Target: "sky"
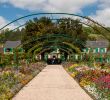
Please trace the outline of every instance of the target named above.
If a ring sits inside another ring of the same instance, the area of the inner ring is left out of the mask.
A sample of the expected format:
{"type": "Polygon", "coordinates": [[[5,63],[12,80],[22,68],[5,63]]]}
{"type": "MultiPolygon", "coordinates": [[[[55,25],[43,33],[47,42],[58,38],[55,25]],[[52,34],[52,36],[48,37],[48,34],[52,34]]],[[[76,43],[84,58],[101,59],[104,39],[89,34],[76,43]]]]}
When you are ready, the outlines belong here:
{"type": "MultiPolygon", "coordinates": [[[[84,16],[88,16],[92,18],[96,21],[97,21],[102,24],[106,26],[110,26],[110,0],[0,0],[0,28],[7,24],[8,23],[15,19],[23,16],[26,15],[34,13],[44,12],[48,13],[47,12],[57,13],[55,12],[64,12],[69,13],[76,14],[84,16]]],[[[9,28],[13,28],[18,26],[15,24],[13,24],[9,26],[9,28]]],[[[25,21],[23,20],[19,23],[23,23],[25,21]]]]}

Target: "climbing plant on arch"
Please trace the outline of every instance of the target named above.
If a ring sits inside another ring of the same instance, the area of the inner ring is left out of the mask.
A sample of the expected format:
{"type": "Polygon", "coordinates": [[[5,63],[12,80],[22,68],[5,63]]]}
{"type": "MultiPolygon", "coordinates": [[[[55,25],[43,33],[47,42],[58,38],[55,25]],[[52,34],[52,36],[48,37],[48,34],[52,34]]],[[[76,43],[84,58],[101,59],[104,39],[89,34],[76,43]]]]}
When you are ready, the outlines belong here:
{"type": "MultiPolygon", "coordinates": [[[[50,45],[51,48],[51,45],[60,46],[61,47],[62,44],[65,45],[69,46],[67,48],[69,47],[71,49],[72,52],[71,53],[73,52],[72,49],[79,53],[81,51],[76,47],[73,44],[66,41],[69,39],[69,40],[72,40],[73,42],[78,43],[80,44],[83,45],[83,43],[80,42],[80,41],[77,41],[73,38],[72,37],[67,37],[67,36],[69,36],[69,35],[63,35],[63,34],[54,35],[54,34],[50,35],[49,36],[47,35],[40,38],[32,38],[32,40],[31,41],[29,40],[29,41],[27,41],[24,43],[25,45],[28,44],[29,42],[36,41],[36,43],[35,46],[34,46],[32,48],[28,50],[28,54],[30,54],[35,49],[42,46],[42,48],[45,48],[45,46],[47,46],[50,45]],[[63,38],[63,40],[62,39],[60,39],[60,41],[58,40],[58,41],[55,40],[54,41],[50,41],[49,38],[51,39],[53,36],[54,38],[63,38]],[[40,42],[40,44],[39,44],[39,40],[43,38],[44,40],[42,41],[42,43],[40,42]],[[55,44],[51,44],[51,43],[55,43],[55,44]],[[66,37],[65,36],[66,36],[66,37]],[[51,44],[51,45],[50,44],[51,44]]],[[[22,44],[23,45],[23,44],[22,44]]],[[[66,47],[65,48],[66,48],[66,47]]]]}
{"type": "Polygon", "coordinates": [[[47,50],[47,48],[50,49],[48,48],[55,50],[57,48],[66,52],[70,55],[71,54],[75,51],[72,50],[75,50],[78,54],[80,51],[80,50],[72,44],[70,46],[70,43],[62,42],[61,41],[54,45],[56,46],[51,45],[53,44],[50,45],[49,43],[53,43],[56,41],[48,41],[47,43],[43,42],[45,43],[35,44],[35,46],[34,46],[30,49],[28,50],[27,54],[31,56],[33,55],[35,58],[36,51],[38,54],[42,54],[38,52],[41,52],[45,50],[47,50]],[[68,46],[67,47],[63,46],[63,44],[68,46]],[[35,52],[34,53],[34,51],[35,51],[35,52]]]}
{"type": "MultiPolygon", "coordinates": [[[[62,44],[63,46],[66,46],[66,48],[63,48],[65,51],[67,47],[69,50],[68,50],[70,52],[72,51],[73,52],[74,50],[73,49],[75,49],[77,43],[77,45],[79,45],[79,48],[80,48],[80,46],[82,46],[85,47],[85,41],[82,41],[82,40],[78,39],[77,38],[72,36],[72,35],[69,36],[69,35],[66,34],[60,34],[60,33],[54,34],[54,31],[53,34],[48,34],[48,33],[46,33],[48,35],[42,34],[42,36],[38,36],[37,38],[36,37],[32,37],[32,39],[29,39],[30,40],[24,41],[22,42],[22,45],[25,47],[26,45],[28,45],[29,43],[34,44],[34,45],[30,45],[30,47],[28,49],[27,52],[29,52],[28,54],[30,54],[30,52],[33,52],[38,49],[40,50],[39,48],[40,48],[38,45],[40,42],[44,42],[44,43],[42,43],[41,48],[43,48],[41,49],[43,51],[44,48],[47,46],[58,45],[60,48],[62,44]],[[55,41],[52,41],[53,38],[55,41]],[[35,42],[37,42],[35,43],[35,42]],[[52,44],[50,45],[50,44],[52,44]],[[36,46],[35,45],[36,45],[36,46]],[[35,47],[34,47],[35,46],[35,47]]],[[[98,32],[101,34],[101,31],[98,30],[97,28],[94,28],[94,26],[98,26],[104,29],[105,31],[110,32],[109,30],[100,24],[94,21],[94,20],[88,17],[85,16],[76,15],[76,14],[69,14],[69,13],[36,13],[36,14],[30,14],[30,15],[27,15],[19,18],[21,18],[16,19],[6,25],[0,29],[0,30],[4,29],[6,27],[11,24],[20,21],[22,19],[28,18],[32,16],[35,16],[35,17],[39,18],[39,15],[41,16],[42,15],[42,16],[45,16],[48,15],[48,17],[53,17],[49,19],[57,22],[59,22],[59,23],[62,22],[64,19],[60,17],[57,17],[57,15],[59,16],[60,15],[62,16],[62,15],[65,16],[65,15],[68,15],[70,17],[68,18],[70,22],[72,23],[72,20],[70,20],[74,18],[74,16],[80,19],[79,23],[80,22],[80,24],[83,24],[85,25],[92,28],[94,30],[98,32]],[[69,19],[69,18],[71,18],[71,19],[69,19]],[[55,18],[56,17],[56,18],[55,18]]],[[[27,25],[25,23],[23,25],[21,25],[16,28],[10,31],[10,32],[15,31],[17,29],[21,28],[23,26],[27,25]]],[[[78,50],[78,46],[76,51],[80,51],[80,49],[78,50]]],[[[7,33],[8,34],[8,33],[7,33]]]]}

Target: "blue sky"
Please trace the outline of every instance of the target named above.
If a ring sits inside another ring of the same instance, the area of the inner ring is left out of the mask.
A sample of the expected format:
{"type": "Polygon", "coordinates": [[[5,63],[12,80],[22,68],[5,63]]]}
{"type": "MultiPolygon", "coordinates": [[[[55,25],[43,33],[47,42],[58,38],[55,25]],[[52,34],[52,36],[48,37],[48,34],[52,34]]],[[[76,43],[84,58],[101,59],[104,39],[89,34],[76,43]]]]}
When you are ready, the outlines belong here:
{"type": "Polygon", "coordinates": [[[16,8],[8,4],[6,5],[1,5],[0,8],[0,16],[2,16],[8,20],[10,20],[10,21],[23,15],[25,15],[29,13],[32,13],[27,10],[19,9],[21,8],[16,8]]]}
{"type": "MultiPolygon", "coordinates": [[[[73,13],[85,16],[88,16],[92,18],[100,23],[104,24],[105,25],[110,26],[110,9],[109,4],[110,6],[110,1],[106,0],[75,0],[57,0],[59,1],[53,0],[0,0],[0,27],[19,17],[33,13],[44,12],[64,12],[73,13]]],[[[14,27],[15,26],[14,24],[10,27],[14,27]]]]}
{"type": "Polygon", "coordinates": [[[89,5],[83,8],[82,11],[84,16],[86,16],[95,15],[97,10],[98,10],[98,4],[96,2],[95,4],[89,5]]]}

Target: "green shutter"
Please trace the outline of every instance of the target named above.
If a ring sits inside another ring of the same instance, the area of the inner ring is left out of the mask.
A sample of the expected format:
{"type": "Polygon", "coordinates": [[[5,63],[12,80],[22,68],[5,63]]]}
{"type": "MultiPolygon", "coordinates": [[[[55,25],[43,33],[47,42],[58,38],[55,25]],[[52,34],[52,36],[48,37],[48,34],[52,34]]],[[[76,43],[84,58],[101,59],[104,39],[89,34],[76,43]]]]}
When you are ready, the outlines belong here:
{"type": "Polygon", "coordinates": [[[44,58],[46,62],[48,59],[48,54],[45,54],[44,58]]]}
{"type": "Polygon", "coordinates": [[[86,52],[88,52],[88,48],[86,48],[86,52]]]}
{"type": "Polygon", "coordinates": [[[98,48],[95,48],[95,53],[98,53],[98,48]]]}
{"type": "Polygon", "coordinates": [[[94,49],[90,48],[90,52],[93,52],[94,49]]]}
{"type": "Polygon", "coordinates": [[[4,48],[4,54],[6,52],[6,48],[4,48]]]}
{"type": "Polygon", "coordinates": [[[13,48],[11,48],[11,52],[13,52],[13,48]]]}
{"type": "Polygon", "coordinates": [[[83,52],[87,51],[85,50],[87,49],[83,49],[83,52]]]}
{"type": "Polygon", "coordinates": [[[100,51],[100,53],[105,53],[105,48],[101,48],[100,51]]]}

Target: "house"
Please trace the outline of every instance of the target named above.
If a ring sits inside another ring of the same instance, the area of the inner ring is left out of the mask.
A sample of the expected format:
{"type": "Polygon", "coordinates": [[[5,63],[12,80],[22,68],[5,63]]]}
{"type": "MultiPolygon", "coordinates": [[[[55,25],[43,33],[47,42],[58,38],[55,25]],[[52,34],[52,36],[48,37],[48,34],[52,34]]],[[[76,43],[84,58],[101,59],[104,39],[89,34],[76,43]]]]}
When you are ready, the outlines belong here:
{"type": "Polygon", "coordinates": [[[87,41],[86,44],[86,48],[84,49],[83,50],[84,53],[88,53],[92,52],[93,53],[97,53],[95,54],[99,53],[104,54],[102,53],[107,53],[107,50],[109,45],[109,41],[105,40],[101,41],[102,40],[98,41],[87,41]]]}
{"type": "MultiPolygon", "coordinates": [[[[14,53],[14,49],[20,45],[21,45],[21,41],[6,41],[6,42],[3,47],[4,53],[5,54],[13,54],[14,53]]],[[[19,52],[23,52],[23,49],[22,48],[18,48],[19,50],[19,52]]]]}
{"type": "Polygon", "coordinates": [[[48,54],[49,53],[45,54],[45,59],[46,57],[49,58],[53,58],[54,55],[56,58],[61,58],[61,55],[59,49],[57,49],[57,50],[52,52],[48,54]]]}
{"type": "Polygon", "coordinates": [[[109,41],[105,40],[101,40],[103,41],[99,40],[99,41],[88,41],[86,42],[86,46],[85,47],[87,48],[83,49],[83,53],[90,54],[91,53],[95,56],[95,60],[99,62],[107,62],[109,58],[106,56],[108,51],[109,43],[109,41]]]}

